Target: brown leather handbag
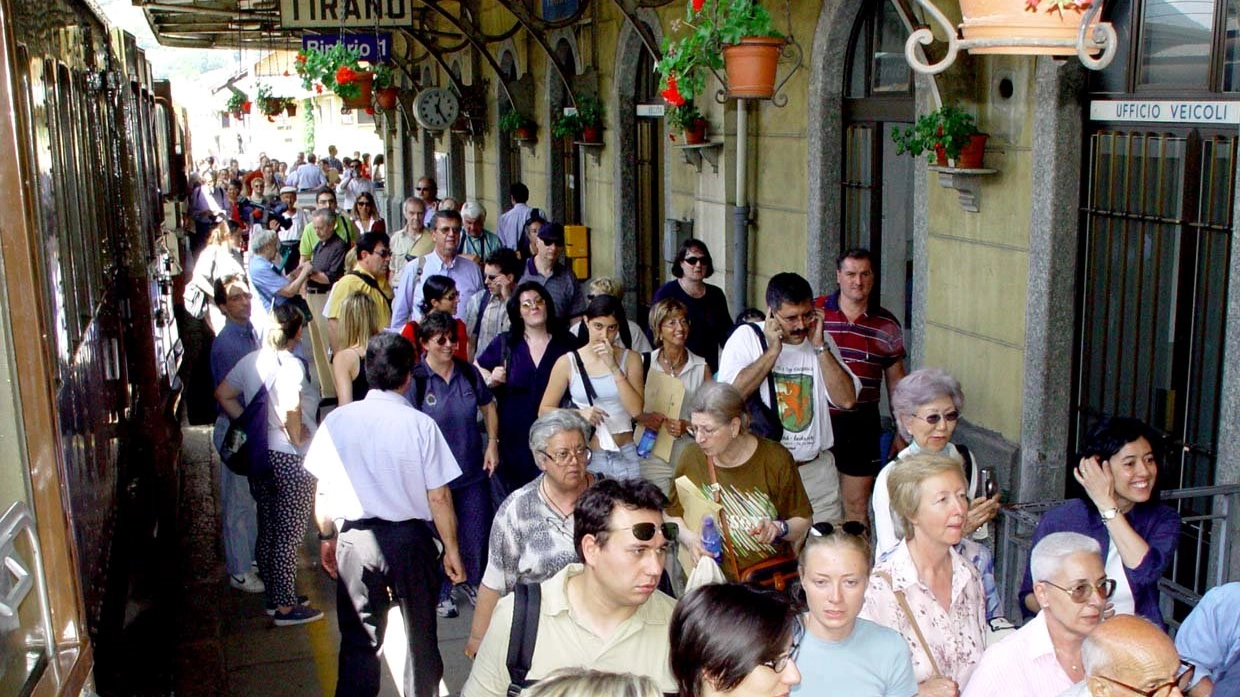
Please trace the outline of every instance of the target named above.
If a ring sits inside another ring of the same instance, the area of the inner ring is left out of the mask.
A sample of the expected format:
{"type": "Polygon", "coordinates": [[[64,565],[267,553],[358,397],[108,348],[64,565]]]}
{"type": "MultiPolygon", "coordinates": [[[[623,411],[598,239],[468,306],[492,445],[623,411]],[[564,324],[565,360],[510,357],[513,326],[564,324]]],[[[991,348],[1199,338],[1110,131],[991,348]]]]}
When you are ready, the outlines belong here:
{"type": "Polygon", "coordinates": [[[789,591],[792,582],[799,578],[799,561],[797,556],[786,552],[778,554],[748,566],[742,569],[738,567],[738,557],[731,542],[729,529],[721,498],[721,491],[712,457],[708,456],[707,461],[711,481],[713,501],[720,505],[718,516],[724,547],[724,557],[733,577],[741,582],[783,592],[789,591]]]}

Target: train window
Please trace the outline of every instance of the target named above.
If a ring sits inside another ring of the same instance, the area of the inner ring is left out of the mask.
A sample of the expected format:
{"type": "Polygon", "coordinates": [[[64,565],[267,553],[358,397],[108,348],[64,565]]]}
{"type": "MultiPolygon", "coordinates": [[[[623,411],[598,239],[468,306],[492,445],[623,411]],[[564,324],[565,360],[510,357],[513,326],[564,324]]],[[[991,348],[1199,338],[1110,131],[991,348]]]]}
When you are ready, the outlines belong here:
{"type": "Polygon", "coordinates": [[[172,168],[170,158],[171,150],[169,144],[170,122],[167,106],[161,102],[156,102],[155,109],[155,132],[156,152],[160,178],[159,182],[160,190],[165,195],[172,192],[171,172],[172,168]]]}
{"type": "Polygon", "coordinates": [[[57,85],[54,64],[50,61],[43,61],[40,67],[42,94],[36,97],[36,123],[41,123],[40,116],[46,120],[46,132],[39,143],[39,150],[51,154],[50,160],[39,163],[40,181],[44,188],[40,198],[45,207],[43,221],[48,254],[47,270],[52,296],[57,304],[67,341],[61,348],[62,363],[67,363],[82,334],[78,316],[78,297],[74,289],[78,287],[79,280],[75,277],[70,240],[71,236],[64,221],[72,215],[69,210],[64,179],[65,163],[63,140],[65,136],[61,110],[57,108],[60,92],[57,85]]]}
{"type": "MultiPolygon", "coordinates": [[[[82,167],[79,155],[78,130],[74,125],[82,123],[73,111],[74,91],[71,76],[66,66],[60,64],[57,69],[57,90],[56,94],[57,116],[62,136],[60,140],[61,164],[56,173],[58,185],[64,192],[65,213],[61,218],[61,223],[67,237],[69,252],[69,260],[74,281],[70,291],[78,295],[78,312],[75,320],[81,333],[88,326],[93,308],[96,304],[95,285],[85,240],[84,227],[95,222],[85,218],[86,212],[82,203],[83,193],[82,188],[83,180],[95,173],[89,173],[82,167]],[[79,175],[70,178],[70,172],[79,175]]],[[[96,250],[90,250],[92,256],[96,250]]]]}

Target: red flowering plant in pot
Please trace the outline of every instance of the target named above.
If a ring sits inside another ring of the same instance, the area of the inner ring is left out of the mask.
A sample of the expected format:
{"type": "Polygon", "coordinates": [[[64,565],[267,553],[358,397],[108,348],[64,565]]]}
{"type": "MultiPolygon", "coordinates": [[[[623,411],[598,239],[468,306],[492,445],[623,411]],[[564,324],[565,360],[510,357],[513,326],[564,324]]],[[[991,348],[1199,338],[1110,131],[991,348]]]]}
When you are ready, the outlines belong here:
{"type": "Polygon", "coordinates": [[[368,108],[370,104],[374,74],[362,67],[358,50],[339,42],[323,48],[309,48],[299,51],[296,58],[295,67],[305,89],[314,89],[321,94],[324,87],[331,90],[344,101],[345,105],[351,108],[368,108]]]}
{"type": "Polygon", "coordinates": [[[373,83],[376,104],[380,108],[390,110],[397,106],[400,91],[396,84],[394,72],[389,65],[381,63],[374,66],[374,74],[373,83]]]}
{"type": "Polygon", "coordinates": [[[981,133],[972,115],[955,106],[947,105],[919,117],[913,126],[905,129],[895,128],[892,134],[892,139],[896,146],[898,155],[907,152],[915,157],[926,153],[929,163],[947,167],[950,161],[954,161],[956,167],[963,169],[981,169],[987,134],[981,133]]]}
{"type": "Polygon", "coordinates": [[[731,97],[769,97],[773,91],[774,65],[786,41],[783,35],[774,29],[771,14],[754,0],[687,0],[685,19],[673,21],[673,31],[688,30],[682,37],[665,39],[662,58],[655,67],[661,78],[661,94],[669,105],[678,107],[693,99],[704,90],[707,76],[713,74],[720,77],[719,70],[727,69],[727,86],[731,97]],[[762,70],[769,72],[770,86],[751,85],[749,79],[740,77],[734,73],[732,58],[739,48],[743,54],[748,48],[761,44],[770,64],[762,70]]]}

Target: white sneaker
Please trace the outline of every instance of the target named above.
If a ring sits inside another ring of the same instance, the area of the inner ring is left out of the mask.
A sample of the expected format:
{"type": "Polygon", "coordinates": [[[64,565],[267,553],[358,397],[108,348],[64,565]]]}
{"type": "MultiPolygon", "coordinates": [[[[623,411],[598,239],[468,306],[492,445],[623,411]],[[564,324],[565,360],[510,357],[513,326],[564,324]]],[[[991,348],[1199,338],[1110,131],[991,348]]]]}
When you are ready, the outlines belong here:
{"type": "Polygon", "coordinates": [[[230,575],[229,578],[230,585],[234,588],[244,592],[257,594],[265,592],[265,585],[255,572],[249,571],[240,575],[230,575]]]}

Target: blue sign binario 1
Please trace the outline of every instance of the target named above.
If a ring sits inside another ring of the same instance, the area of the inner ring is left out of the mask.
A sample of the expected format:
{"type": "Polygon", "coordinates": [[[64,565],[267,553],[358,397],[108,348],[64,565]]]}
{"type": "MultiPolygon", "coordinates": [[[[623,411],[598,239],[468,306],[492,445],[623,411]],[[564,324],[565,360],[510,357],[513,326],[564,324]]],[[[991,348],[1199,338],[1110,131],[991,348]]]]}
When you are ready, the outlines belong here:
{"type": "Polygon", "coordinates": [[[378,32],[367,34],[319,34],[302,36],[302,49],[322,49],[337,43],[344,43],[346,47],[356,48],[361,59],[373,62],[386,60],[390,57],[391,45],[391,34],[387,32],[378,32]]]}

